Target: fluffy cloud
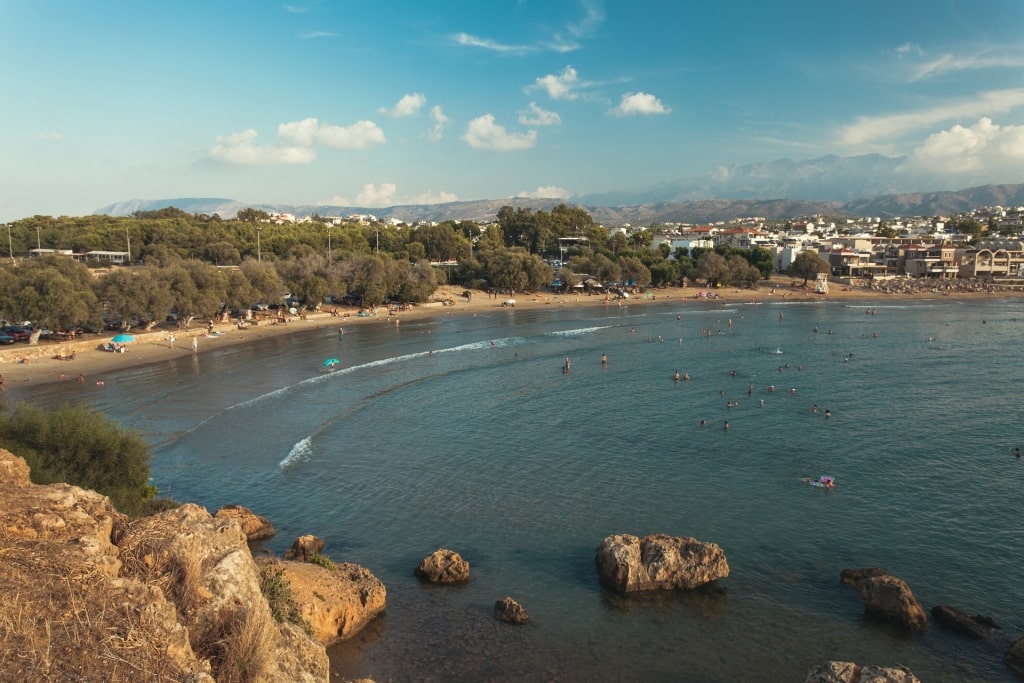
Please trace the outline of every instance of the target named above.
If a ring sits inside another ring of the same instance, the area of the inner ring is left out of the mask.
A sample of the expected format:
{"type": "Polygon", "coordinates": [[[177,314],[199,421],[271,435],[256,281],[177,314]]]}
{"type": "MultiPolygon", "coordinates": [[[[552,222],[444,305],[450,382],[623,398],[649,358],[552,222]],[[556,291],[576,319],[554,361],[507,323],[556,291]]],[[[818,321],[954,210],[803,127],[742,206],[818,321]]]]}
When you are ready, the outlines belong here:
{"type": "Polygon", "coordinates": [[[650,94],[642,92],[624,94],[618,106],[610,110],[611,114],[616,116],[666,114],[670,112],[670,108],[665,106],[658,98],[650,94]]]}
{"type": "Polygon", "coordinates": [[[278,137],[295,145],[308,146],[318,144],[336,149],[365,149],[372,145],[385,143],[386,139],[382,130],[372,121],[358,121],[350,126],[345,127],[321,123],[315,118],[309,118],[299,121],[279,124],[278,137]]]}
{"type": "Polygon", "coordinates": [[[443,112],[442,108],[438,105],[436,105],[430,109],[430,114],[435,124],[428,135],[430,141],[438,141],[442,139],[445,126],[451,120],[443,112]]]}
{"type": "Polygon", "coordinates": [[[458,197],[454,193],[446,192],[433,193],[429,190],[420,194],[411,196],[407,198],[406,203],[411,204],[437,204],[458,201],[458,197]]]}
{"type": "Polygon", "coordinates": [[[250,166],[288,164],[307,164],[315,160],[316,152],[309,147],[297,146],[261,146],[256,143],[257,134],[255,130],[249,129],[243,132],[224,136],[219,136],[209,154],[212,159],[229,164],[250,166]]]}
{"type": "Polygon", "coordinates": [[[522,191],[515,196],[521,198],[539,199],[560,198],[567,198],[572,194],[564,188],[556,186],[541,186],[532,191],[522,191]]]}
{"type": "Polygon", "coordinates": [[[373,207],[380,207],[392,205],[394,196],[397,189],[397,185],[393,183],[382,183],[379,187],[372,183],[364,185],[356,198],[356,203],[358,206],[373,207]]]}
{"type": "Polygon", "coordinates": [[[1014,108],[1024,105],[1024,88],[982,92],[976,96],[958,101],[951,101],[938,106],[909,112],[871,117],[859,117],[855,122],[844,127],[839,132],[839,139],[844,145],[857,147],[874,143],[884,142],[946,122],[958,119],[967,119],[1009,111],[1014,108]]]}
{"type": "Polygon", "coordinates": [[[1024,158],[1024,126],[1001,126],[984,117],[971,126],[954,125],[949,129],[932,134],[912,153],[912,163],[924,170],[943,173],[962,174],[986,171],[994,175],[1018,170],[1024,158]]]}
{"type": "Polygon", "coordinates": [[[538,126],[559,125],[561,121],[560,117],[557,113],[543,109],[534,102],[530,102],[528,110],[520,111],[518,119],[520,124],[528,126],[538,126]]]}
{"type": "Polygon", "coordinates": [[[491,151],[515,151],[532,148],[536,145],[537,132],[532,130],[522,133],[510,133],[503,126],[496,124],[493,115],[486,114],[469,122],[466,132],[461,138],[474,148],[491,151]]]}
{"type": "Polygon", "coordinates": [[[405,94],[394,107],[390,109],[382,107],[377,111],[381,114],[393,118],[398,118],[411,116],[417,114],[426,102],[426,96],[420,93],[405,94]]]}
{"type": "Polygon", "coordinates": [[[550,74],[536,79],[534,84],[526,90],[544,90],[551,99],[573,100],[578,98],[578,94],[575,90],[580,85],[577,72],[573,67],[567,66],[560,75],[550,74]]]}

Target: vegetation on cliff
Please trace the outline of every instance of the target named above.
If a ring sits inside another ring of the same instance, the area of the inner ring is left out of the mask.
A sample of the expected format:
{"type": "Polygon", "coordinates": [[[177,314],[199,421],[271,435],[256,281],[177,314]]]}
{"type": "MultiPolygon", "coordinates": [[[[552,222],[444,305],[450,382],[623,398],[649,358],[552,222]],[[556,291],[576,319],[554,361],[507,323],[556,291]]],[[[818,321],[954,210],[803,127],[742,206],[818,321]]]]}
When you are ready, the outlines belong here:
{"type": "Polygon", "coordinates": [[[25,404],[18,404],[11,410],[0,413],[0,446],[24,457],[31,469],[31,480],[38,484],[65,482],[105,494],[119,511],[134,516],[149,509],[157,490],[149,485],[151,450],[143,436],[136,431],[126,429],[100,412],[83,406],[64,405],[51,411],[25,404]]]}

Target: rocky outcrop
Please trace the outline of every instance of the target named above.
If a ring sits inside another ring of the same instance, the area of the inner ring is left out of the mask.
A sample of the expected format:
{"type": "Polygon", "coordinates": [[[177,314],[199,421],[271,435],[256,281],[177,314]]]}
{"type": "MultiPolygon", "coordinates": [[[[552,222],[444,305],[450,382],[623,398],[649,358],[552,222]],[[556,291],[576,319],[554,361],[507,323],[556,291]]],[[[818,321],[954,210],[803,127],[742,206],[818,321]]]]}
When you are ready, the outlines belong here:
{"type": "Polygon", "coordinates": [[[608,536],[597,549],[595,558],[598,572],[602,581],[621,593],[671,589],[693,589],[729,576],[729,568],[724,552],[715,543],[705,543],[689,537],[675,537],[664,534],[651,535],[641,538],[626,534],[608,536]]]}
{"type": "Polygon", "coordinates": [[[1024,635],[1014,641],[1004,655],[1003,661],[1019,675],[1024,676],[1024,635]]]}
{"type": "Polygon", "coordinates": [[[990,637],[993,630],[1000,628],[990,617],[979,615],[969,615],[947,605],[936,605],[931,612],[933,617],[942,625],[977,639],[986,639],[990,637]]]}
{"type": "Polygon", "coordinates": [[[303,535],[296,539],[291,548],[284,553],[284,558],[288,560],[308,561],[311,557],[321,554],[326,544],[323,539],[313,535],[303,535]]]}
{"type": "Polygon", "coordinates": [[[515,624],[522,624],[528,622],[530,617],[526,610],[520,604],[510,597],[505,597],[495,602],[495,612],[498,618],[503,621],[515,624]]]}
{"type": "Polygon", "coordinates": [[[386,604],[386,587],[368,570],[352,563],[338,563],[329,568],[319,564],[285,561],[274,561],[272,567],[283,571],[291,590],[294,601],[298,604],[301,617],[309,626],[313,637],[322,645],[327,646],[350,638],[359,632],[373,619],[384,611],[386,604]]]}
{"type": "Polygon", "coordinates": [[[190,505],[132,521],[119,514],[103,495],[64,484],[32,486],[24,461],[0,449],[0,603],[4,621],[4,645],[0,652],[0,680],[138,680],[149,672],[160,679],[212,683],[215,679],[313,683],[329,681],[329,663],[325,649],[294,625],[275,622],[261,589],[260,575],[239,525],[234,519],[214,519],[201,507],[190,505]]]}
{"type": "Polygon", "coordinates": [[[274,536],[275,529],[269,520],[240,505],[224,505],[213,514],[216,519],[233,519],[237,521],[249,542],[265,540],[274,536]]]}
{"type": "Polygon", "coordinates": [[[470,566],[468,561],[464,560],[459,553],[448,549],[439,549],[421,561],[415,571],[416,575],[433,583],[458,583],[468,581],[470,576],[470,566]]]}
{"type": "Polygon", "coordinates": [[[854,570],[842,570],[841,580],[848,585],[855,585],[864,603],[866,611],[875,616],[899,625],[911,631],[918,631],[927,629],[927,615],[923,607],[903,580],[888,574],[876,568],[854,570]],[[863,577],[854,583],[854,577],[863,577]]]}
{"type": "Polygon", "coordinates": [[[809,671],[804,683],[920,683],[919,679],[908,668],[901,666],[886,668],[874,666],[866,666],[862,667],[851,662],[832,661],[817,667],[809,671]]]}

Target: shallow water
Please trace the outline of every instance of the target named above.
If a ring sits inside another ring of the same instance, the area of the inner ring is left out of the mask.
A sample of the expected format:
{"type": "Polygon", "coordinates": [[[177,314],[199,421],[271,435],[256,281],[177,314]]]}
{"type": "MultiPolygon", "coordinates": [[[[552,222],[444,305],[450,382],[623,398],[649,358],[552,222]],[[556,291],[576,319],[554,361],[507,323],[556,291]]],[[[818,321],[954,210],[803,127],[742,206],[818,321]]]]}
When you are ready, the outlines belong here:
{"type": "Polygon", "coordinates": [[[970,301],[938,299],[896,304],[785,303],[725,305],[692,301],[589,309],[501,310],[485,315],[359,326],[341,338],[327,330],[311,331],[120,372],[99,388],[62,384],[18,389],[37,403],[88,400],[149,437],[154,446],[153,480],[163,492],[210,508],[239,502],[272,519],[279,533],[266,547],[279,554],[301,533],[321,535],[332,559],[365,565],[388,586],[388,612],[353,641],[331,648],[332,663],[342,675],[387,680],[622,680],[767,681],[802,680],[811,666],[830,659],[909,667],[925,681],[1015,681],[1000,659],[1010,640],[1024,633],[1021,504],[1024,464],[1010,454],[1021,440],[1018,402],[1023,371],[1017,357],[1024,317],[1019,300],[970,301]],[[732,570],[719,592],[620,598],[599,587],[593,567],[594,548],[609,533],[693,535],[722,545],[732,570]],[[857,592],[837,581],[842,568],[877,565],[906,580],[927,609],[941,602],[994,617],[1004,629],[994,642],[970,642],[935,625],[925,634],[906,636],[865,618],[857,592]],[[458,550],[473,566],[469,585],[439,588],[420,584],[411,572],[421,558],[441,546],[458,550]],[[524,628],[495,622],[492,603],[506,594],[516,598],[534,617],[524,628]],[[835,491],[809,487],[801,479],[834,475],[835,491]],[[332,356],[343,366],[328,374],[320,364],[332,356]],[[675,369],[691,374],[690,382],[672,382],[675,369]]]}

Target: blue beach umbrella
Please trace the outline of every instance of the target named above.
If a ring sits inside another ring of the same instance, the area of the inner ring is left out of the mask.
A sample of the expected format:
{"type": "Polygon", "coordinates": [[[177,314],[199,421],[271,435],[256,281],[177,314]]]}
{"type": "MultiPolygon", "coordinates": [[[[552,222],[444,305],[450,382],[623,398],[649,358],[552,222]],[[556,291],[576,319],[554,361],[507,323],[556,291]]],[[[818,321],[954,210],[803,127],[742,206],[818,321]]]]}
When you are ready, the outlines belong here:
{"type": "Polygon", "coordinates": [[[112,339],[112,342],[117,343],[123,343],[136,341],[134,335],[123,333],[116,336],[112,339]]]}

